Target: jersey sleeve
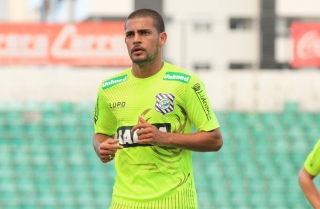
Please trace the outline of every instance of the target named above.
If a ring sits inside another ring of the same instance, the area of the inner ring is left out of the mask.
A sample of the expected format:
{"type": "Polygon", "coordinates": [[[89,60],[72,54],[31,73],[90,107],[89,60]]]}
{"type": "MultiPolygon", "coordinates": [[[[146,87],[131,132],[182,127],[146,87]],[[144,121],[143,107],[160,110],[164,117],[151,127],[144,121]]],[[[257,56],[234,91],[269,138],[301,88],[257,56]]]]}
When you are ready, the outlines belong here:
{"type": "Polygon", "coordinates": [[[108,135],[112,135],[116,133],[117,121],[117,120],[112,112],[107,100],[106,93],[107,90],[103,90],[100,85],[98,92],[94,115],[94,132],[96,133],[100,133],[108,135]]]}
{"type": "Polygon", "coordinates": [[[311,152],[309,154],[305,162],[304,163],[304,167],[306,171],[310,174],[314,176],[318,175],[320,172],[320,138],[318,141],[311,152]]]}
{"type": "Polygon", "coordinates": [[[215,129],[219,127],[218,121],[214,113],[207,94],[206,91],[205,86],[201,80],[195,75],[192,76],[186,90],[186,109],[188,116],[195,127],[198,131],[210,131],[215,129]]]}

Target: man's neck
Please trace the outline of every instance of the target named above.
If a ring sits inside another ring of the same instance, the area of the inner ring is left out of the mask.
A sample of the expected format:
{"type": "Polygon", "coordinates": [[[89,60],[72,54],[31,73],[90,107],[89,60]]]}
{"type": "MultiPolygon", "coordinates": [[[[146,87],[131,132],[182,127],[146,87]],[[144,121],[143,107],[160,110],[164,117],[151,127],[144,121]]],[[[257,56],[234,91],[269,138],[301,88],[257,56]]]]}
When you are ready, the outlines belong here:
{"type": "Polygon", "coordinates": [[[162,68],[164,64],[164,63],[162,60],[158,61],[154,60],[153,62],[144,65],[140,65],[133,63],[132,70],[133,75],[138,78],[146,78],[154,75],[159,72],[162,68]]]}

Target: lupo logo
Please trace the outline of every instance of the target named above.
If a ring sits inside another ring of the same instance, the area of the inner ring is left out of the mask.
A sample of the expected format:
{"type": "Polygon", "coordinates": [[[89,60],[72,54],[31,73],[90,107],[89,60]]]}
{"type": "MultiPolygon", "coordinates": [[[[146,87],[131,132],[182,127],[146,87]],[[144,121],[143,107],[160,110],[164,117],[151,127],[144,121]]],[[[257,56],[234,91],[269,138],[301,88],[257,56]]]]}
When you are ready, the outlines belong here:
{"type": "Polygon", "coordinates": [[[112,102],[114,103],[109,103],[110,108],[113,109],[120,109],[124,108],[126,103],[124,102],[112,102]]]}

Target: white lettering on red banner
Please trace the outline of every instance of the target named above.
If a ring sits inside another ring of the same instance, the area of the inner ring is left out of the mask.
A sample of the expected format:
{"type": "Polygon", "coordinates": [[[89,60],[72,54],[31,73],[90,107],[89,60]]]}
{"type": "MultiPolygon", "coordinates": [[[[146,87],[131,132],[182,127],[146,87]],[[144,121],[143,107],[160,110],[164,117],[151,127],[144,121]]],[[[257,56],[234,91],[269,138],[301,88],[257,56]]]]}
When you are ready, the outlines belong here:
{"type": "Polygon", "coordinates": [[[291,62],[292,67],[320,67],[320,24],[312,23],[293,23],[291,26],[291,36],[293,43],[293,56],[291,62]]]}
{"type": "Polygon", "coordinates": [[[0,64],[49,64],[53,65],[57,64],[64,65],[99,66],[129,66],[131,63],[124,41],[124,22],[106,22],[104,23],[91,23],[69,24],[45,24],[41,23],[37,24],[0,24],[0,64]]]}

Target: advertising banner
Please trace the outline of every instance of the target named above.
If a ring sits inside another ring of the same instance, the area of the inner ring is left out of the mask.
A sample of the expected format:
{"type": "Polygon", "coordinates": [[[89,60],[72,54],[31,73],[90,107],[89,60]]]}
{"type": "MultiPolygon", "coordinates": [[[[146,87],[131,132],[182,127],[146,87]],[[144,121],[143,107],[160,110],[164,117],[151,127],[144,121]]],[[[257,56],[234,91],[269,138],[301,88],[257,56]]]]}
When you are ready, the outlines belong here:
{"type": "Polygon", "coordinates": [[[7,65],[11,64],[16,65],[63,65],[86,66],[101,66],[120,67],[129,66],[131,63],[124,40],[125,36],[124,26],[124,22],[88,22],[76,24],[57,24],[35,23],[26,24],[14,23],[0,23],[0,65],[7,65]]]}
{"type": "Polygon", "coordinates": [[[291,66],[295,68],[304,67],[320,67],[320,23],[297,23],[299,22],[291,24],[291,35],[293,46],[293,54],[291,62],[291,66]]]}

